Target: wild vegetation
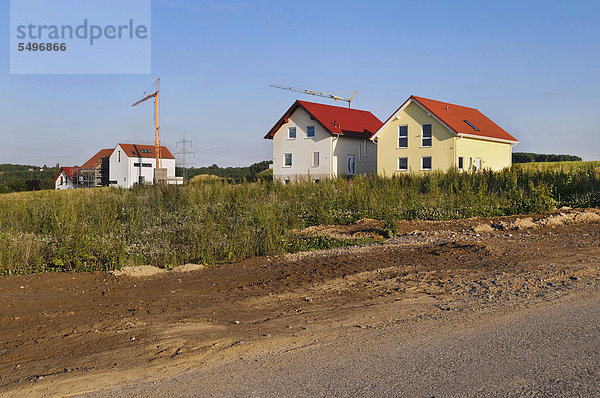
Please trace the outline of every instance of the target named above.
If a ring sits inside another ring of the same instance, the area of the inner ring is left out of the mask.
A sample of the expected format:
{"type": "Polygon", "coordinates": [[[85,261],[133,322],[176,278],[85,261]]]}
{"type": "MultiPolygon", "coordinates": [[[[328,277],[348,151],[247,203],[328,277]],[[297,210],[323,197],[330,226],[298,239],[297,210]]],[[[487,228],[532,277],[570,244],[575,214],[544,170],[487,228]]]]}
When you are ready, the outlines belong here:
{"type": "Polygon", "coordinates": [[[451,172],[422,175],[405,175],[393,178],[359,177],[349,180],[341,178],[318,183],[302,182],[286,185],[264,180],[234,184],[219,179],[181,186],[144,186],[129,190],[109,188],[0,194],[0,275],[7,275],[56,270],[108,270],[127,265],[150,264],[165,267],[191,262],[212,264],[256,256],[355,244],[361,241],[327,238],[302,233],[304,227],[321,224],[349,224],[366,217],[384,220],[393,232],[393,220],[410,219],[444,220],[480,216],[496,216],[542,212],[557,206],[591,207],[600,205],[600,170],[592,163],[570,168],[537,169],[520,167],[496,173],[485,172],[474,174],[451,172]]]}
{"type": "MultiPolygon", "coordinates": [[[[185,170],[187,179],[191,179],[198,175],[207,175],[216,176],[236,182],[249,181],[257,181],[263,173],[269,169],[270,161],[263,161],[247,167],[220,167],[215,164],[211,166],[196,168],[189,168],[185,170]]],[[[184,169],[178,167],[175,174],[179,176],[183,175],[184,169]]]]}
{"type": "Polygon", "coordinates": [[[55,167],[52,168],[26,165],[0,164],[0,193],[31,191],[54,188],[54,179],[59,169],[55,167]]]}

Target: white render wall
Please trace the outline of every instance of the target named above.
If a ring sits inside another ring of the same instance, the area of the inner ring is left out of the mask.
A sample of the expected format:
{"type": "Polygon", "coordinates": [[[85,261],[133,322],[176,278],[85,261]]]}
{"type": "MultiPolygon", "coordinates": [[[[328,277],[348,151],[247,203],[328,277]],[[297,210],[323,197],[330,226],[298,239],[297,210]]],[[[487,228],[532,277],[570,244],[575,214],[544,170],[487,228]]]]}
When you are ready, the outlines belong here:
{"type": "Polygon", "coordinates": [[[55,189],[58,190],[73,189],[73,185],[72,182],[67,176],[65,172],[61,170],[61,175],[56,179],[55,184],[55,189]],[[61,185],[61,179],[62,178],[63,182],[61,185]]]}
{"type": "MultiPolygon", "coordinates": [[[[153,184],[154,172],[156,162],[155,158],[137,157],[129,157],[123,149],[118,145],[109,158],[109,178],[110,186],[117,187],[130,188],[139,183],[141,175],[143,177],[146,184],[153,184]],[[142,167],[143,164],[149,164],[151,167],[142,167]],[[133,166],[137,163],[140,163],[140,167],[133,166]]],[[[175,159],[162,159],[162,167],[167,169],[167,178],[175,178],[175,159]]]]}
{"type": "Polygon", "coordinates": [[[292,181],[297,178],[306,178],[310,175],[312,179],[328,178],[332,176],[333,159],[331,154],[333,141],[332,135],[328,132],[302,108],[298,108],[289,118],[289,122],[284,124],[273,136],[273,171],[275,180],[288,180],[292,181]],[[284,167],[284,153],[292,153],[292,167],[284,167]],[[312,167],[313,152],[319,152],[319,167],[312,167]],[[296,127],[296,139],[288,139],[288,131],[289,127],[296,127]],[[310,138],[306,137],[308,126],[315,126],[315,137],[310,138]]]}
{"type": "Polygon", "coordinates": [[[285,124],[273,135],[273,171],[275,180],[292,181],[297,178],[306,178],[310,175],[312,179],[328,178],[347,175],[347,169],[348,155],[355,155],[355,175],[360,175],[376,174],[377,168],[377,145],[371,141],[367,139],[333,135],[328,132],[302,108],[298,108],[289,118],[289,122],[285,124]],[[284,153],[292,153],[292,167],[284,167],[284,153]],[[320,167],[312,167],[313,152],[319,152],[320,167]],[[315,138],[306,138],[307,126],[315,126],[315,138]],[[289,127],[296,127],[296,139],[288,139],[288,131],[289,127]],[[364,150],[365,145],[367,147],[366,156],[364,150]]]}

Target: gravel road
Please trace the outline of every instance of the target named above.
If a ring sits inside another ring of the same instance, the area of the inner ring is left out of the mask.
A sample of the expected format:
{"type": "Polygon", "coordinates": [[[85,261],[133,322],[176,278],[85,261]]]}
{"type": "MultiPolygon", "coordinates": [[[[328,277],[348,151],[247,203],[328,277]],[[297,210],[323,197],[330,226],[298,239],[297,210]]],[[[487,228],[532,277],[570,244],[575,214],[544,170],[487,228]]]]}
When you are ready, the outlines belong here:
{"type": "Polygon", "coordinates": [[[140,384],[123,389],[105,391],[90,396],[98,397],[119,396],[216,396],[239,397],[307,397],[354,396],[385,397],[398,396],[421,397],[560,396],[600,396],[600,297],[596,296],[566,300],[561,302],[468,322],[447,319],[421,323],[407,329],[400,325],[378,330],[364,329],[350,335],[349,339],[322,346],[269,355],[255,355],[206,370],[196,371],[174,378],[140,384]]]}

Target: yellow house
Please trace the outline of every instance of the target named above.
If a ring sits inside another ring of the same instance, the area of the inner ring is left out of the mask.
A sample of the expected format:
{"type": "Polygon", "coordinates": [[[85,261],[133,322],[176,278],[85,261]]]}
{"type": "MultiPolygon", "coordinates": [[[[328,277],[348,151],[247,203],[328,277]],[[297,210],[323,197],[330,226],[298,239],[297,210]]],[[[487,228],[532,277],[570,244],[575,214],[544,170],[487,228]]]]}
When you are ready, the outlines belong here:
{"type": "Polygon", "coordinates": [[[483,169],[500,170],[512,165],[512,147],[518,143],[516,139],[476,109],[419,97],[412,96],[393,113],[371,139],[377,143],[377,173],[382,176],[411,172],[425,172],[431,170],[447,170],[453,168],[465,171],[478,171],[483,169]]]}

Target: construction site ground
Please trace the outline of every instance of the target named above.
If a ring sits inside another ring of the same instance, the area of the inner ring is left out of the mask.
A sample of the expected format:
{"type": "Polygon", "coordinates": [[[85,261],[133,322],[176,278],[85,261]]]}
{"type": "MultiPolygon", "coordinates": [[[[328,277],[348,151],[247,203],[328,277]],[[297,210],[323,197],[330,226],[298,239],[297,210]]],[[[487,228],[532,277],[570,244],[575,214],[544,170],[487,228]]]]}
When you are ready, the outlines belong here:
{"type": "MultiPolygon", "coordinates": [[[[124,391],[141,383],[155,382],[232,363],[244,364],[248,359],[338,344],[358,333],[396,328],[410,329],[420,324],[435,328],[436,323],[465,324],[482,318],[489,319],[528,309],[546,307],[573,297],[598,297],[600,290],[600,210],[561,210],[533,216],[435,222],[415,221],[398,223],[396,237],[358,247],[256,258],[212,267],[189,265],[167,272],[150,267],[134,268],[114,273],[50,273],[0,279],[0,394],[8,396],[42,396],[92,395],[107,391],[124,391]]],[[[313,226],[307,232],[337,236],[381,236],[383,222],[363,220],[351,226],[313,226]]]]}

